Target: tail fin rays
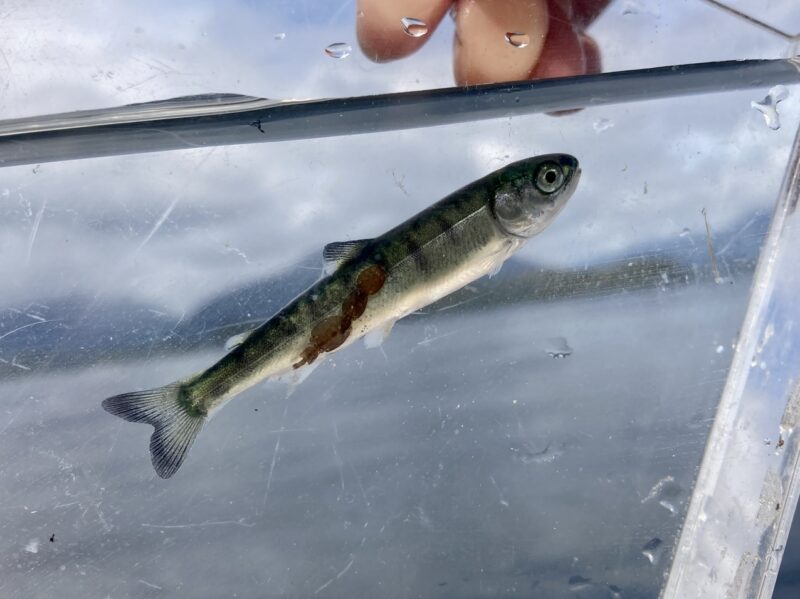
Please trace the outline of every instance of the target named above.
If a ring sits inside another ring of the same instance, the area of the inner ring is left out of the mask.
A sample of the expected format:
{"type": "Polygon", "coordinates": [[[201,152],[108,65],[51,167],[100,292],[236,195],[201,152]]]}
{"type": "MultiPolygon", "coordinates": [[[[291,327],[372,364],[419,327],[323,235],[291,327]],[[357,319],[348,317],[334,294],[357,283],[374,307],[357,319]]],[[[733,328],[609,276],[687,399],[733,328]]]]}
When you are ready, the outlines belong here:
{"type": "Polygon", "coordinates": [[[151,460],[157,474],[162,478],[169,478],[176,472],[183,462],[198,433],[202,428],[205,418],[201,413],[190,413],[188,404],[181,398],[183,386],[180,382],[160,388],[123,394],[111,397],[103,401],[103,408],[110,413],[132,422],[143,422],[152,425],[155,429],[151,437],[150,444],[151,460]]]}

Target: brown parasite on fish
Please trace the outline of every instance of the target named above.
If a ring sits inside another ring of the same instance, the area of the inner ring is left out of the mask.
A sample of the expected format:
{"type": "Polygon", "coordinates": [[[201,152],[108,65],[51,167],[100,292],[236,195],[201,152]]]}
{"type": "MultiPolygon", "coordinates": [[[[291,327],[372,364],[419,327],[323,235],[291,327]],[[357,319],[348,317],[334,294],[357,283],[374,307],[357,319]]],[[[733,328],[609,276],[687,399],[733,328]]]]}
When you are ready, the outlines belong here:
{"type": "Polygon", "coordinates": [[[208,417],[237,394],[267,378],[288,377],[299,383],[326,355],[342,349],[363,336],[368,346],[378,346],[388,335],[395,322],[482,277],[497,272],[505,260],[521,248],[528,240],[548,227],[572,195],[581,175],[577,159],[563,153],[532,157],[508,165],[456,191],[376,238],[330,243],[323,249],[324,269],[322,278],[256,329],[233,337],[226,346],[230,351],[207,370],[160,388],[117,395],[103,401],[103,409],[128,421],[149,423],[155,428],[150,441],[151,460],[158,475],[166,479],[176,472],[208,417]]]}

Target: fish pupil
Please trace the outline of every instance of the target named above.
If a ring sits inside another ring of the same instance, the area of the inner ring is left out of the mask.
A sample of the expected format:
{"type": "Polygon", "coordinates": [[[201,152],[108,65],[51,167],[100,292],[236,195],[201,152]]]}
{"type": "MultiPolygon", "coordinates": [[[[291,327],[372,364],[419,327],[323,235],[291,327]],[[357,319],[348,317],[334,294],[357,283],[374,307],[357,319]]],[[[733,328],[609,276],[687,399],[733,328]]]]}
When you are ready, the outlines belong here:
{"type": "Polygon", "coordinates": [[[556,174],[554,170],[550,169],[545,174],[544,178],[547,183],[552,184],[555,182],[556,178],[556,174]]]}

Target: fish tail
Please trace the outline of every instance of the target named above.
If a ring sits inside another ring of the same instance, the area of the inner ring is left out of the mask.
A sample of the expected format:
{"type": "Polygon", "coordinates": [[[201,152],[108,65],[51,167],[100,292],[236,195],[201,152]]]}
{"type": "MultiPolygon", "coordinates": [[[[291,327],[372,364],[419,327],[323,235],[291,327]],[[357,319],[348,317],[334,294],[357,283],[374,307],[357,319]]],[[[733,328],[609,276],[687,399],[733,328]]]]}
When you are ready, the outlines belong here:
{"type": "Polygon", "coordinates": [[[152,425],[155,429],[150,440],[150,449],[152,464],[157,474],[162,478],[169,478],[179,469],[205,421],[205,414],[195,408],[185,398],[185,382],[178,382],[160,388],[117,395],[106,399],[102,403],[103,408],[108,412],[130,422],[143,422],[152,425]]]}

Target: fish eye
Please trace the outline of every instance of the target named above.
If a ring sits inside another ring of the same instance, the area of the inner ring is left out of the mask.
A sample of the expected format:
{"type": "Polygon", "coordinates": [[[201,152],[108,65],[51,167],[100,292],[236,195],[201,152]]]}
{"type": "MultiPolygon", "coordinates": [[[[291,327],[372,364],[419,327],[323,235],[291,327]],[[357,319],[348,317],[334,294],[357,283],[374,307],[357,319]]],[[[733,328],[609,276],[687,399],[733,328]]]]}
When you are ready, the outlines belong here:
{"type": "Polygon", "coordinates": [[[551,163],[543,164],[539,170],[536,179],[536,187],[543,193],[551,193],[557,190],[564,183],[564,174],[559,166],[551,163]]]}

